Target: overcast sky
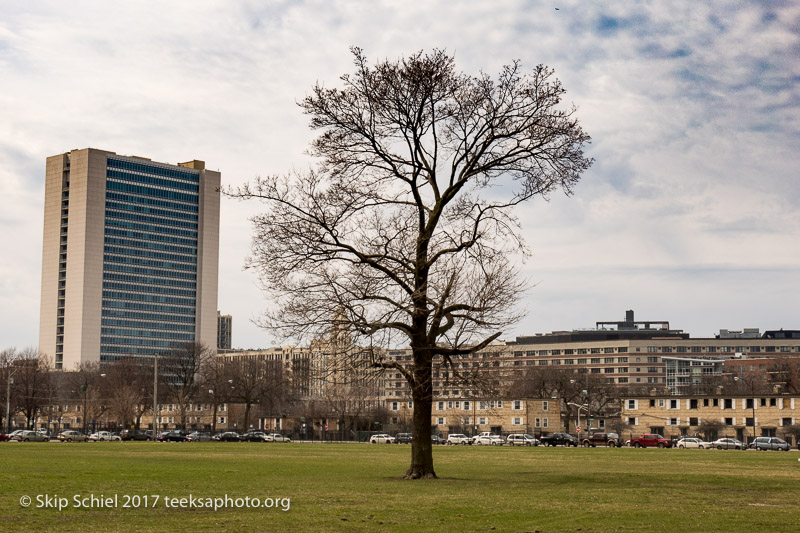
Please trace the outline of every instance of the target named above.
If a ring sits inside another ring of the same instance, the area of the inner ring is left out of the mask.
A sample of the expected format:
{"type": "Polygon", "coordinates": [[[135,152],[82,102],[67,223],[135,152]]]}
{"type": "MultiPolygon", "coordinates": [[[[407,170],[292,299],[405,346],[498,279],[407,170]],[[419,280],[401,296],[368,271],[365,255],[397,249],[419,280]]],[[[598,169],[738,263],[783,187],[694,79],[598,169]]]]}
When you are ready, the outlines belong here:
{"type": "MultiPolygon", "coordinates": [[[[529,315],[502,338],[594,326],[596,321],[622,320],[626,309],[635,309],[637,319],[663,320],[696,336],[712,336],[721,328],[800,329],[800,5],[796,2],[697,2],[329,1],[252,1],[130,2],[114,7],[107,1],[0,2],[0,347],[37,345],[38,335],[45,157],[78,148],[93,147],[170,163],[199,158],[222,173],[223,184],[238,185],[259,175],[280,173],[310,164],[304,152],[314,135],[296,104],[318,80],[334,87],[340,75],[352,71],[351,45],[360,46],[371,59],[395,59],[421,49],[442,48],[455,54],[458,69],[468,73],[495,72],[515,58],[530,68],[542,62],[555,70],[592,141],[588,154],[597,160],[570,196],[527,204],[522,215],[525,236],[535,255],[522,267],[534,286],[525,299],[529,315]]],[[[248,218],[261,207],[222,199],[219,308],[233,317],[233,343],[239,347],[268,347],[275,340],[250,323],[268,304],[251,272],[242,269],[252,235],[248,218]]]]}

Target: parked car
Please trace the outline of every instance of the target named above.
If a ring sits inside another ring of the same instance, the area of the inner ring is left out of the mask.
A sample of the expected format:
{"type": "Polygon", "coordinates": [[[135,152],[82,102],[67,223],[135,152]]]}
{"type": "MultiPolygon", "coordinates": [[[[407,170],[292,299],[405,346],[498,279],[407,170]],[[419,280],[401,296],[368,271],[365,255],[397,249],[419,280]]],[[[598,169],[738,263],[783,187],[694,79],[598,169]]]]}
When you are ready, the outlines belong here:
{"type": "Polygon", "coordinates": [[[105,431],[99,431],[89,435],[88,440],[95,442],[102,441],[121,441],[120,436],[112,434],[111,432],[105,431]]]}
{"type": "Polygon", "coordinates": [[[413,441],[413,437],[411,433],[398,433],[395,438],[395,443],[398,444],[409,444],[413,441]]]}
{"type": "Polygon", "coordinates": [[[291,442],[290,437],[277,433],[274,433],[265,435],[265,442],[291,442]]]}
{"type": "Polygon", "coordinates": [[[513,446],[537,446],[541,443],[539,440],[528,434],[511,434],[507,436],[506,441],[507,444],[513,446]]]}
{"type": "Polygon", "coordinates": [[[566,433],[554,433],[540,438],[541,443],[545,446],[557,446],[559,445],[577,447],[579,442],[577,438],[566,433]]]}
{"type": "Polygon", "coordinates": [[[432,435],[431,440],[432,440],[432,444],[437,445],[442,445],[447,444],[446,440],[442,437],[438,435],[432,435]]]}
{"type": "Polygon", "coordinates": [[[640,437],[632,438],[629,445],[638,448],[645,447],[671,448],[673,443],[670,439],[665,439],[661,434],[644,434],[640,437]]]}
{"type": "Polygon", "coordinates": [[[9,440],[24,442],[48,442],[50,439],[48,435],[44,434],[34,431],[27,430],[23,430],[18,433],[12,435],[9,440]]]}
{"type": "Polygon", "coordinates": [[[58,440],[62,442],[66,442],[79,441],[88,442],[88,436],[76,430],[65,430],[57,435],[58,440]]]}
{"type": "Polygon", "coordinates": [[[766,450],[776,450],[789,451],[790,445],[782,439],[775,437],[758,437],[748,446],[759,451],[766,450]]]}
{"type": "Polygon", "coordinates": [[[747,446],[741,441],[731,438],[720,438],[710,443],[710,446],[719,450],[726,449],[737,449],[741,450],[746,449],[747,446]]]}
{"type": "Polygon", "coordinates": [[[710,442],[703,441],[702,439],[694,437],[685,437],[677,441],[677,447],[681,449],[688,448],[702,449],[711,448],[712,446],[710,442]]]}
{"type": "Polygon", "coordinates": [[[9,436],[8,434],[3,433],[1,434],[0,435],[0,442],[8,441],[10,437],[9,436]]]}
{"type": "Polygon", "coordinates": [[[472,444],[472,440],[464,434],[449,434],[446,440],[446,444],[451,445],[467,445],[472,444]]]}
{"type": "Polygon", "coordinates": [[[377,444],[390,444],[395,442],[395,438],[387,434],[378,434],[371,436],[369,441],[372,445],[374,443],[377,444]]]}
{"type": "Polygon", "coordinates": [[[622,441],[617,433],[596,432],[582,439],[581,442],[583,447],[594,447],[598,446],[614,447],[618,447],[622,446],[622,441]]]}
{"type": "Polygon", "coordinates": [[[477,445],[484,445],[501,446],[505,444],[501,436],[494,434],[487,434],[489,435],[481,434],[475,443],[477,445]]]}
{"type": "Polygon", "coordinates": [[[145,431],[133,429],[125,429],[120,432],[120,436],[121,440],[126,441],[148,441],[152,439],[145,431]]]}
{"type": "Polygon", "coordinates": [[[211,440],[211,434],[207,433],[195,431],[187,435],[187,440],[194,442],[205,442],[211,440]]]}
{"type": "Polygon", "coordinates": [[[249,431],[246,433],[241,435],[241,440],[248,442],[263,442],[267,441],[267,436],[264,432],[258,431],[249,431]]]}
{"type": "Polygon", "coordinates": [[[213,436],[212,439],[216,441],[225,442],[241,442],[240,435],[236,432],[231,432],[226,432],[219,434],[213,436]]]}
{"type": "Polygon", "coordinates": [[[158,437],[158,442],[186,442],[188,439],[188,432],[184,430],[174,430],[163,434],[158,437]]]}

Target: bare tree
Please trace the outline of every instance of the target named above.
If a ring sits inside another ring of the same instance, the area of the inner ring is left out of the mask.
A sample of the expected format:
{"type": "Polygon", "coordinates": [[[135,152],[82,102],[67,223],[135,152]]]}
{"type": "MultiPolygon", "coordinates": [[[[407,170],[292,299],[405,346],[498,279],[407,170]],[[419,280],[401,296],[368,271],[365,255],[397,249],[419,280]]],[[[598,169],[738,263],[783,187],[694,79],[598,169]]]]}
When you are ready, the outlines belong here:
{"type": "Polygon", "coordinates": [[[106,376],[102,382],[109,413],[123,426],[128,428],[134,425],[139,429],[143,414],[152,407],[152,365],[150,361],[145,361],[132,357],[123,357],[105,367],[106,376]]]}
{"type": "Polygon", "coordinates": [[[26,417],[26,427],[30,428],[39,411],[48,405],[49,396],[49,361],[35,348],[27,348],[17,354],[11,365],[15,372],[12,390],[12,397],[15,401],[18,408],[26,417]]]}
{"type": "Polygon", "coordinates": [[[243,423],[244,432],[249,428],[251,408],[254,404],[269,403],[274,397],[279,396],[284,389],[284,377],[282,360],[263,360],[253,357],[235,357],[225,363],[226,374],[230,387],[230,400],[244,403],[245,409],[243,423]]]}
{"type": "Polygon", "coordinates": [[[208,359],[216,356],[205,344],[198,342],[189,342],[174,348],[162,357],[163,365],[163,371],[169,398],[177,405],[180,428],[186,429],[187,417],[187,412],[190,404],[198,398],[202,387],[201,370],[208,359]]]}
{"type": "Polygon", "coordinates": [[[99,364],[95,362],[86,362],[78,365],[75,371],[69,373],[67,388],[71,400],[78,401],[81,406],[82,432],[87,433],[90,421],[95,421],[106,411],[106,405],[102,397],[102,385],[101,380],[105,377],[99,364]]]}
{"type": "Polygon", "coordinates": [[[377,357],[375,367],[401,373],[409,384],[414,402],[414,440],[408,478],[435,478],[431,445],[432,365],[436,356],[456,371],[456,359],[484,349],[521,315],[516,305],[524,286],[512,262],[512,256],[527,253],[513,208],[529,199],[561,189],[568,194],[591,163],[582,150],[590,139],[579,126],[574,108],[559,108],[564,90],[549,68],[540,65],[525,74],[517,61],[503,68],[497,79],[482,73],[474,77],[455,71],[454,58],[439,50],[370,66],[362,51],[354,47],[355,73],[341,77],[342,89],[328,89],[319,84],[299,105],[311,118],[311,127],[323,131],[312,144],[311,153],[322,161],[314,170],[261,179],[229,194],[241,198],[258,198],[269,204],[266,214],[254,218],[255,238],[249,266],[257,269],[265,286],[276,299],[280,309],[265,316],[264,325],[289,337],[320,337],[336,322],[347,327],[357,343],[388,347],[410,345],[413,356],[409,367],[377,357]]]}

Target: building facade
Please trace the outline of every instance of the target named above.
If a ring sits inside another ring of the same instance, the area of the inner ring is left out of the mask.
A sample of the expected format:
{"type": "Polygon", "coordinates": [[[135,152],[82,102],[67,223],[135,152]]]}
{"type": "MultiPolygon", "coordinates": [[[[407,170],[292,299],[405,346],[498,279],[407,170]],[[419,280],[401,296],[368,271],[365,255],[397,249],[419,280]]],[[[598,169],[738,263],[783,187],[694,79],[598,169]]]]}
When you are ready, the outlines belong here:
{"type": "Polygon", "coordinates": [[[56,369],[73,370],[81,363],[111,361],[124,356],[151,357],[182,343],[196,341],[212,346],[216,345],[219,230],[219,172],[207,170],[201,160],[175,165],[159,163],[144,158],[120,156],[112,152],[89,148],[48,157],[46,172],[39,349],[52,358],[56,369]]]}
{"type": "Polygon", "coordinates": [[[230,350],[232,347],[232,315],[222,315],[218,310],[217,317],[217,348],[230,350]]]}

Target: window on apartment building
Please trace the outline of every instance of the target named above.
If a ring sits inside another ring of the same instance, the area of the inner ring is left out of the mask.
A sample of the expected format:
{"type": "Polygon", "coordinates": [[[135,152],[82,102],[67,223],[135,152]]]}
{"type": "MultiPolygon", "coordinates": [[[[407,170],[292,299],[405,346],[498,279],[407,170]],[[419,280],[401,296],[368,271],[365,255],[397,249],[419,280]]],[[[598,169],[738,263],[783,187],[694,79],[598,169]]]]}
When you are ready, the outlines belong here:
{"type": "Polygon", "coordinates": [[[448,409],[452,409],[453,407],[453,403],[452,401],[448,401],[447,403],[447,407],[448,409]]]}
{"type": "Polygon", "coordinates": [[[551,355],[561,355],[561,352],[563,352],[559,349],[553,349],[555,350],[551,350],[551,355]]]}
{"type": "Polygon", "coordinates": [[[638,418],[636,417],[628,417],[628,425],[635,426],[639,425],[638,424],[638,418]]]}
{"type": "Polygon", "coordinates": [[[672,347],[664,346],[661,349],[662,353],[671,353],[672,351],[672,347]]]}
{"type": "Polygon", "coordinates": [[[692,426],[698,426],[699,424],[699,419],[696,417],[690,417],[689,420],[689,425],[692,426]]]}
{"type": "Polygon", "coordinates": [[[650,353],[657,353],[658,349],[656,346],[648,346],[646,350],[650,353]]]}
{"type": "Polygon", "coordinates": [[[534,427],[536,428],[540,428],[541,426],[541,419],[539,418],[535,418],[534,423],[534,427]]]}
{"type": "Polygon", "coordinates": [[[654,399],[650,399],[649,402],[649,407],[654,408],[656,405],[656,400],[654,399]]]}
{"type": "Polygon", "coordinates": [[[610,374],[616,373],[615,372],[615,368],[611,367],[608,367],[603,369],[603,373],[610,374]]]}
{"type": "Polygon", "coordinates": [[[396,411],[399,409],[399,403],[395,401],[396,402],[391,402],[391,410],[396,411]]]}
{"type": "Polygon", "coordinates": [[[686,353],[687,351],[687,347],[685,346],[679,346],[676,348],[676,352],[681,353],[686,353]]]}
{"type": "Polygon", "coordinates": [[[746,417],[745,420],[745,425],[749,427],[753,427],[754,425],[754,419],[751,417],[746,417]]]}
{"type": "Polygon", "coordinates": [[[561,360],[557,359],[553,359],[551,363],[553,365],[561,365],[561,360]]]}
{"type": "Polygon", "coordinates": [[[479,401],[478,404],[478,409],[481,410],[485,410],[489,407],[488,406],[486,401],[479,401]]]}
{"type": "Polygon", "coordinates": [[[548,428],[549,426],[548,422],[548,418],[543,418],[542,420],[542,424],[543,428],[548,428]]]}
{"type": "Polygon", "coordinates": [[[786,417],[788,418],[782,418],[781,421],[781,425],[785,427],[793,425],[793,420],[794,419],[786,417]]]}
{"type": "Polygon", "coordinates": [[[767,399],[765,398],[760,398],[759,401],[759,406],[762,407],[766,407],[767,405],[767,399]]]}
{"type": "Polygon", "coordinates": [[[223,412],[226,411],[226,404],[220,404],[219,408],[218,410],[223,412]]]}
{"type": "Polygon", "coordinates": [[[538,363],[539,366],[546,366],[548,365],[548,361],[546,360],[539,360],[538,363]]]}
{"type": "Polygon", "coordinates": [[[679,405],[678,404],[678,400],[676,399],[671,399],[669,405],[669,409],[678,409],[679,405]]]}
{"type": "Polygon", "coordinates": [[[679,425],[679,418],[669,418],[668,421],[668,425],[676,426],[679,425]]]}
{"type": "Polygon", "coordinates": [[[574,355],[574,349],[565,349],[564,351],[564,355],[574,355]]]}
{"type": "Polygon", "coordinates": [[[714,353],[717,351],[717,347],[715,346],[708,346],[707,348],[707,352],[710,353],[714,353]]]}
{"type": "Polygon", "coordinates": [[[724,424],[728,426],[732,426],[734,423],[734,419],[731,417],[728,417],[724,418],[724,424]]]}
{"type": "Polygon", "coordinates": [[[703,407],[709,407],[710,403],[710,402],[708,398],[704,398],[706,399],[703,399],[703,407]]]}
{"type": "Polygon", "coordinates": [[[618,353],[626,353],[628,352],[628,348],[626,347],[618,347],[617,350],[618,353]]]}
{"type": "Polygon", "coordinates": [[[689,402],[689,408],[692,409],[698,409],[699,407],[698,400],[696,399],[690,399],[689,402]]]}
{"type": "Polygon", "coordinates": [[[479,425],[487,425],[488,422],[486,421],[489,420],[485,417],[479,417],[478,420],[479,425]]]}
{"type": "Polygon", "coordinates": [[[458,409],[461,407],[461,402],[459,401],[455,401],[454,406],[457,410],[458,409]]]}
{"type": "Polygon", "coordinates": [[[660,370],[656,367],[647,367],[647,372],[650,373],[658,373],[659,371],[660,370]]]}
{"type": "Polygon", "coordinates": [[[627,401],[627,409],[634,410],[638,409],[638,400],[630,399],[628,400],[627,401]]]}
{"type": "Polygon", "coordinates": [[[579,348],[577,351],[577,354],[582,355],[582,354],[586,354],[588,353],[587,349],[583,348],[579,348]]]}
{"type": "Polygon", "coordinates": [[[619,377],[617,381],[619,383],[628,383],[629,379],[626,377],[619,377]]]}
{"type": "Polygon", "coordinates": [[[585,358],[579,358],[577,361],[579,365],[583,365],[587,364],[587,359],[585,358]]]}
{"type": "Polygon", "coordinates": [[[407,403],[407,407],[408,409],[412,409],[413,407],[413,401],[408,401],[407,403]]]}
{"type": "Polygon", "coordinates": [[[472,406],[470,401],[464,401],[463,404],[463,408],[466,412],[467,411],[471,410],[472,406]]]}
{"type": "Polygon", "coordinates": [[[512,420],[512,425],[519,426],[519,425],[523,425],[523,419],[520,417],[513,417],[512,420]]]}
{"type": "Polygon", "coordinates": [[[647,362],[650,363],[655,363],[659,362],[659,358],[656,356],[651,356],[647,357],[647,362]]]}
{"type": "Polygon", "coordinates": [[[659,378],[655,377],[648,377],[647,380],[648,383],[659,383],[659,378]]]}
{"type": "Polygon", "coordinates": [[[518,400],[514,400],[512,403],[512,409],[515,410],[522,410],[522,401],[518,400]]]}
{"type": "Polygon", "coordinates": [[[546,350],[539,350],[538,353],[539,356],[544,356],[548,355],[548,351],[546,350]]]}
{"type": "Polygon", "coordinates": [[[775,398],[770,398],[769,401],[769,406],[772,407],[776,407],[777,405],[777,399],[775,398]]]}
{"type": "Polygon", "coordinates": [[[601,373],[601,369],[599,368],[592,368],[591,371],[592,374],[599,374],[601,373]]]}
{"type": "Polygon", "coordinates": [[[226,418],[224,417],[218,417],[218,424],[225,424],[226,422],[226,418]]]}
{"type": "Polygon", "coordinates": [[[564,364],[567,365],[573,365],[574,363],[574,359],[564,359],[564,364]]]}
{"type": "Polygon", "coordinates": [[[723,409],[733,409],[733,400],[731,399],[724,399],[723,409]]]}
{"type": "Polygon", "coordinates": [[[544,411],[548,411],[549,406],[549,402],[547,401],[542,401],[542,410],[544,411]]]}
{"type": "Polygon", "coordinates": [[[591,348],[590,352],[593,354],[597,354],[601,353],[601,349],[599,348],[591,348]]]}
{"type": "Polygon", "coordinates": [[[599,358],[591,358],[590,363],[593,364],[599,364],[601,363],[601,359],[599,358]]]}
{"type": "Polygon", "coordinates": [[[617,363],[628,363],[628,357],[619,357],[617,361],[619,362],[617,363]]]}
{"type": "Polygon", "coordinates": [[[437,425],[446,425],[446,417],[437,417],[437,425]]]}
{"type": "Polygon", "coordinates": [[[752,398],[749,398],[745,400],[745,407],[748,409],[752,409],[754,406],[754,402],[752,398]]]}
{"type": "Polygon", "coordinates": [[[618,373],[628,373],[629,370],[628,367],[619,367],[618,369],[618,373]]]}

